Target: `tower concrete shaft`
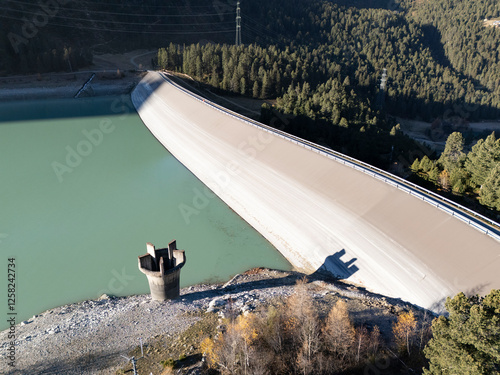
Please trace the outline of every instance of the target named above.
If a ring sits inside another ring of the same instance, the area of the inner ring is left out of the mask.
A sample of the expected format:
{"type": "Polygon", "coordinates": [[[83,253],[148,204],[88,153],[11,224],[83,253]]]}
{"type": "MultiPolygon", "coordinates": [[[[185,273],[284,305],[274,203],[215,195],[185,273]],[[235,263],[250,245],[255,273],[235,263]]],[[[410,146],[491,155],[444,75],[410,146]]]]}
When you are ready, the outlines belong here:
{"type": "Polygon", "coordinates": [[[151,243],[147,243],[147,254],[139,257],[139,270],[146,275],[149,283],[152,299],[162,301],[168,299],[174,299],[178,297],[180,293],[180,272],[186,261],[184,250],[178,250],[176,246],[176,241],[174,240],[164,249],[156,249],[151,243]]]}

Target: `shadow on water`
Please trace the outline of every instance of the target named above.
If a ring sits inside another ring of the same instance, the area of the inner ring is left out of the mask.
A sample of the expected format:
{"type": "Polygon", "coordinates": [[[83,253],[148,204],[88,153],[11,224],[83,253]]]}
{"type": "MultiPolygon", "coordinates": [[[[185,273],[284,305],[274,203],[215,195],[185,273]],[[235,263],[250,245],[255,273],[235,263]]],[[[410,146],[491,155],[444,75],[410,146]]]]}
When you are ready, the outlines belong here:
{"type": "MultiPolygon", "coordinates": [[[[22,100],[16,101],[0,102],[0,124],[7,122],[72,118],[95,117],[100,117],[121,115],[129,113],[137,113],[135,108],[132,102],[130,93],[121,95],[86,97],[77,99],[73,98],[46,99],[30,100],[26,101],[22,100]],[[56,111],[52,106],[47,105],[47,100],[56,101],[59,105],[56,111]],[[26,104],[29,104],[31,110],[26,111],[26,104]]],[[[138,109],[156,90],[162,82],[148,85],[152,90],[141,90],[144,101],[138,105],[138,109]]]]}
{"type": "Polygon", "coordinates": [[[0,103],[0,124],[8,122],[58,119],[71,118],[98,117],[113,116],[136,112],[129,95],[123,95],[117,96],[102,96],[82,98],[76,99],[72,98],[58,99],[47,99],[50,101],[56,101],[59,105],[55,111],[52,106],[47,105],[47,100],[13,101],[0,103]],[[25,109],[28,102],[30,110],[25,109]]]}

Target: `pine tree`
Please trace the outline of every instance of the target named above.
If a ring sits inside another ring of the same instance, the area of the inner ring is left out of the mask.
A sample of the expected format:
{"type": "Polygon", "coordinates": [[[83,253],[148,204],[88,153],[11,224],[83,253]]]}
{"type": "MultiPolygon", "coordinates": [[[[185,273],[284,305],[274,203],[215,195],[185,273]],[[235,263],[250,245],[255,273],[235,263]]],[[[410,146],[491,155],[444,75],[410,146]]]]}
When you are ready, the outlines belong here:
{"type": "Polygon", "coordinates": [[[452,189],[454,193],[463,194],[466,190],[467,174],[463,168],[459,168],[461,169],[456,169],[451,172],[450,175],[450,182],[452,189]]]}
{"type": "Polygon", "coordinates": [[[472,181],[479,186],[481,186],[489,175],[495,163],[500,162],[500,140],[496,140],[495,133],[493,133],[484,140],[479,140],[469,153],[465,162],[465,168],[470,173],[472,181]]]}
{"type": "Polygon", "coordinates": [[[491,171],[489,175],[486,179],[480,191],[480,200],[481,204],[485,205],[493,209],[500,211],[500,161],[491,171]]]}
{"type": "Polygon", "coordinates": [[[269,76],[267,72],[265,72],[263,77],[262,79],[262,83],[261,98],[267,98],[270,96],[271,92],[271,82],[269,76]]]}
{"type": "Polygon", "coordinates": [[[247,87],[246,80],[244,77],[241,77],[240,82],[240,94],[242,95],[246,95],[247,91],[247,87]]]}
{"type": "Polygon", "coordinates": [[[412,164],[410,168],[411,168],[412,172],[417,173],[420,169],[420,162],[418,158],[416,158],[412,164]]]}
{"type": "Polygon", "coordinates": [[[346,128],[350,127],[349,126],[349,124],[346,118],[344,117],[342,117],[339,123],[339,126],[346,128]]]}
{"type": "Polygon", "coordinates": [[[438,181],[440,172],[438,167],[436,166],[434,166],[429,172],[428,174],[431,181],[436,182],[438,181]]]}
{"type": "Polygon", "coordinates": [[[445,148],[438,161],[439,164],[443,166],[444,169],[450,172],[457,168],[461,168],[466,156],[463,151],[464,145],[464,140],[463,135],[459,132],[453,132],[448,138],[446,142],[445,148]]]}
{"type": "Polygon", "coordinates": [[[441,316],[433,321],[432,327],[433,337],[423,351],[429,362],[429,369],[424,370],[425,375],[466,374],[475,375],[498,374],[500,370],[500,290],[493,290],[484,299],[477,296],[468,297],[460,293],[452,299],[448,298],[445,305],[449,313],[449,317],[441,316]]]}
{"type": "Polygon", "coordinates": [[[260,94],[259,85],[257,81],[255,81],[253,85],[252,94],[252,95],[254,98],[258,98],[260,94]]]}
{"type": "Polygon", "coordinates": [[[420,168],[423,172],[428,173],[434,166],[433,162],[431,161],[427,155],[424,155],[424,156],[420,162],[420,168]]]}
{"type": "Polygon", "coordinates": [[[164,48],[160,48],[158,51],[158,55],[157,57],[158,61],[158,65],[160,69],[167,69],[168,65],[168,57],[167,52],[164,48]]]}

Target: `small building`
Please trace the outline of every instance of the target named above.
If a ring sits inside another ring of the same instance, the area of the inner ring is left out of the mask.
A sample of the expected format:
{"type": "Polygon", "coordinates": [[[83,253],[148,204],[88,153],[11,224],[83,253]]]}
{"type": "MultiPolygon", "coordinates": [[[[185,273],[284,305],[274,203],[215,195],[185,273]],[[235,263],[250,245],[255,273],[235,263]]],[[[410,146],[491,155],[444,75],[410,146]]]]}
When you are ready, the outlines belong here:
{"type": "Polygon", "coordinates": [[[147,242],[147,254],[138,257],[139,270],[146,275],[149,283],[151,295],[154,300],[162,301],[179,297],[180,291],[180,270],[185,264],[186,260],[184,250],[178,250],[176,246],[176,240],[169,243],[167,248],[157,250],[153,244],[147,242]]]}

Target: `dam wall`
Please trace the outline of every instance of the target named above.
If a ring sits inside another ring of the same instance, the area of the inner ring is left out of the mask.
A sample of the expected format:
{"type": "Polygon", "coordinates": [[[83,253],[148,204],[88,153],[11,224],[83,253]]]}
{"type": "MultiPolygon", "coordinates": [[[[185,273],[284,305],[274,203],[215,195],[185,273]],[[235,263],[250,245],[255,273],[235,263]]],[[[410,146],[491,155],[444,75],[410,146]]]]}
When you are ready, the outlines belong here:
{"type": "MultiPolygon", "coordinates": [[[[305,147],[301,142],[251,124],[181,89],[159,73],[150,72],[133,91],[132,100],[142,120],[156,138],[183,164],[228,205],[267,239],[300,271],[311,272],[323,268],[338,276],[361,285],[372,291],[403,299],[438,312],[445,298],[458,292],[488,293],[491,288],[500,288],[500,243],[495,239],[496,235],[481,224],[457,214],[446,205],[438,209],[433,200],[412,189],[401,189],[399,184],[374,172],[370,173],[362,166],[356,168],[337,157],[329,156],[314,147],[305,147]]],[[[189,215],[181,209],[192,203],[181,201],[179,215],[189,215]]]]}

